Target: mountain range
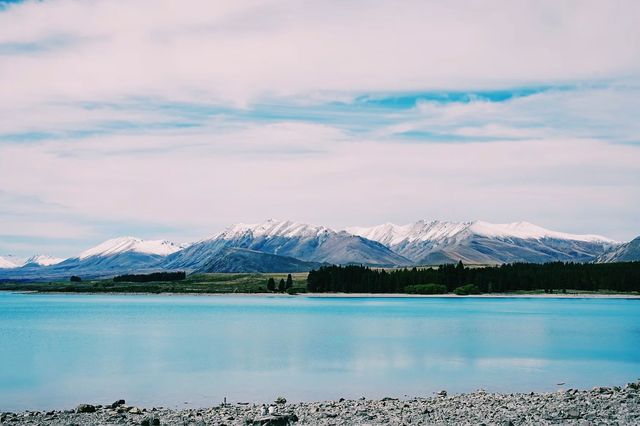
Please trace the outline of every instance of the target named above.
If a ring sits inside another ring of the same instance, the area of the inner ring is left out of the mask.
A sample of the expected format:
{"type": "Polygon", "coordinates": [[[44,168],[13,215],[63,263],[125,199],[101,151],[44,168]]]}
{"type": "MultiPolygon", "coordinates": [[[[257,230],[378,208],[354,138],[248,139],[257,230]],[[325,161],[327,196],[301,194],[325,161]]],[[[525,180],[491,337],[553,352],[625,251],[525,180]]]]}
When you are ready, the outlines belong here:
{"type": "Polygon", "coordinates": [[[597,235],[577,235],[553,231],[525,222],[495,224],[479,221],[467,222],[419,221],[406,225],[385,224],[371,227],[353,227],[340,230],[289,221],[268,220],[257,224],[236,224],[213,236],[191,244],[181,245],[162,240],[149,241],[133,237],[122,237],[109,240],[74,257],[62,260],[41,255],[19,261],[11,257],[0,257],[0,279],[43,280],[61,279],[73,274],[89,277],[107,277],[122,273],[167,270],[186,270],[190,272],[292,272],[307,271],[325,264],[360,264],[376,267],[398,267],[432,265],[462,261],[468,264],[497,264],[517,262],[543,263],[552,261],[603,262],[626,260],[640,260],[640,238],[625,244],[597,235]]]}
{"type": "Polygon", "coordinates": [[[65,260],[66,259],[51,256],[38,254],[27,258],[22,258],[10,255],[6,256],[0,256],[0,268],[11,268],[39,266],[49,266],[57,264],[65,260]]]}
{"type": "Polygon", "coordinates": [[[397,253],[411,260],[412,264],[427,265],[456,262],[460,260],[466,263],[479,264],[497,264],[517,262],[526,262],[541,263],[555,261],[565,261],[588,262],[608,248],[615,245],[615,241],[596,235],[577,235],[551,231],[526,222],[519,222],[507,224],[493,224],[481,221],[469,222],[420,221],[402,226],[387,224],[366,228],[347,228],[349,232],[381,243],[397,253]]]}

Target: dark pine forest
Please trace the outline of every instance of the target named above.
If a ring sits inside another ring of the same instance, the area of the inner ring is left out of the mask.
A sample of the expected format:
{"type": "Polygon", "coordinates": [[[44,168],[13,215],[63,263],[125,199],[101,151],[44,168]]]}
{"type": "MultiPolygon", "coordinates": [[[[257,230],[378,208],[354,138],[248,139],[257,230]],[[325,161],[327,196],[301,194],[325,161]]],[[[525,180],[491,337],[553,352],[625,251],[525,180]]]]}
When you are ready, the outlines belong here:
{"type": "Polygon", "coordinates": [[[567,290],[633,292],[640,292],[640,262],[594,264],[557,262],[544,264],[518,263],[479,268],[468,268],[461,263],[444,265],[437,268],[384,270],[360,266],[328,266],[309,272],[307,287],[309,292],[382,293],[415,293],[432,294],[454,292],[458,294],[485,293],[495,293],[543,290],[547,292],[562,292],[567,290]]]}

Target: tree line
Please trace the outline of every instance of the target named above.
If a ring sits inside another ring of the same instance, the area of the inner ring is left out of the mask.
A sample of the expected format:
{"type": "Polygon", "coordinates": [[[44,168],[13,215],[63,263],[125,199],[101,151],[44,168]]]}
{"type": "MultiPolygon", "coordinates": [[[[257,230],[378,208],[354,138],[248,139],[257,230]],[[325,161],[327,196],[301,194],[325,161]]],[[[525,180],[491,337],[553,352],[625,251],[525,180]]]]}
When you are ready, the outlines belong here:
{"type": "Polygon", "coordinates": [[[293,282],[292,275],[288,273],[286,281],[282,278],[279,281],[277,285],[273,277],[270,277],[267,281],[267,289],[272,292],[282,292],[289,291],[293,286],[293,282]]]}
{"type": "Polygon", "coordinates": [[[460,263],[443,265],[437,268],[384,270],[360,266],[325,266],[310,272],[307,281],[308,292],[385,293],[406,293],[435,294],[453,292],[464,294],[543,290],[547,292],[561,292],[567,289],[589,291],[609,290],[623,292],[640,291],[640,262],[612,263],[597,264],[552,262],[543,264],[521,263],[506,264],[498,266],[469,268],[460,263]]]}
{"type": "Polygon", "coordinates": [[[146,274],[126,274],[117,276],[113,278],[113,282],[135,282],[142,283],[160,281],[180,281],[186,279],[186,274],[183,270],[179,272],[158,272],[146,274]]]}

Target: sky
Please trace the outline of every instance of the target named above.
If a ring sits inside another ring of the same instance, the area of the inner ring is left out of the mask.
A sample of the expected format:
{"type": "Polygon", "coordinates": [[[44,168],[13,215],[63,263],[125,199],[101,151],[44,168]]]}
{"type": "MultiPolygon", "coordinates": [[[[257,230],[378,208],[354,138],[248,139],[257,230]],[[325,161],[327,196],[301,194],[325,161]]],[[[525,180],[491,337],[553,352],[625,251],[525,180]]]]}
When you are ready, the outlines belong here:
{"type": "Polygon", "coordinates": [[[623,242],[640,234],[640,1],[349,1],[292,1],[56,0],[0,2],[0,254],[72,256],[106,239],[123,235],[183,242],[203,239],[234,223],[279,218],[335,227],[430,220],[509,222],[526,221],[563,232],[600,234],[623,242]]]}

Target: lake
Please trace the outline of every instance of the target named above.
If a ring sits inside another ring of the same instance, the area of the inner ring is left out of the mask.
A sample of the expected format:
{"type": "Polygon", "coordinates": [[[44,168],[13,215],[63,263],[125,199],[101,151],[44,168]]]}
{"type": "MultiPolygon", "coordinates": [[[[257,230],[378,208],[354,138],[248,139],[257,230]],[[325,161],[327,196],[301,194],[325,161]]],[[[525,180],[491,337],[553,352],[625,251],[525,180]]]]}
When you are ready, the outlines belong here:
{"type": "Polygon", "coordinates": [[[281,395],[292,401],[366,397],[370,398],[427,396],[441,389],[459,393],[483,388],[489,391],[551,391],[568,387],[589,388],[598,385],[620,385],[640,378],[640,300],[608,299],[471,298],[393,298],[315,297],[13,294],[0,293],[0,410],[70,408],[81,402],[109,403],[122,397],[134,405],[182,407],[216,405],[226,397],[228,402],[268,402],[281,395]]]}

